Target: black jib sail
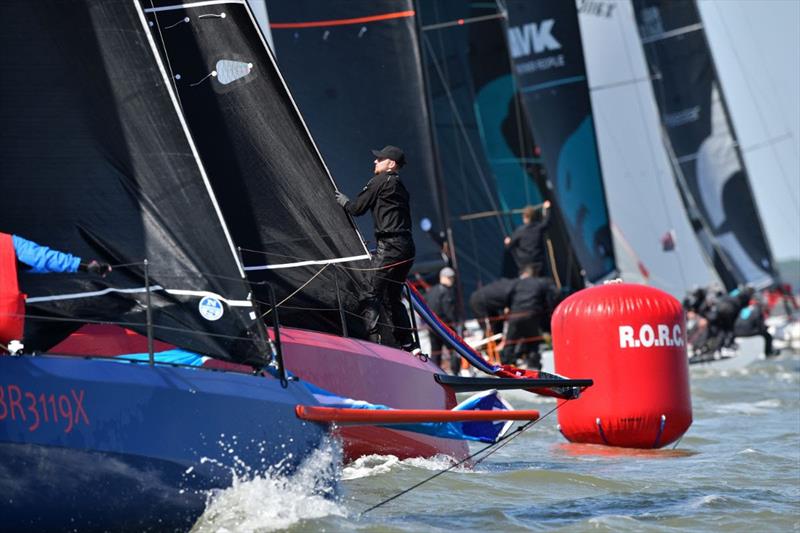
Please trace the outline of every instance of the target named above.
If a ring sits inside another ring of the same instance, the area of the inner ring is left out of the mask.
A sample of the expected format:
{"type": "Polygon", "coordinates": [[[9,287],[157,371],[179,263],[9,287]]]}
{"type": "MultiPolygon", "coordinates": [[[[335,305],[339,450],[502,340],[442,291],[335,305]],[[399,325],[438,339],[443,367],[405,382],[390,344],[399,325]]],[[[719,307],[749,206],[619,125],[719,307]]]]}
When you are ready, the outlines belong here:
{"type": "MultiPolygon", "coordinates": [[[[335,203],[334,184],[291,97],[253,17],[244,3],[231,1],[203,2],[178,6],[159,0],[145,10],[147,19],[159,36],[158,44],[173,80],[181,105],[236,245],[240,247],[247,275],[260,302],[268,301],[267,282],[275,289],[283,324],[338,332],[341,326],[337,300],[344,299],[345,308],[356,315],[363,271],[346,269],[338,282],[341,290],[337,297],[335,270],[330,265],[368,259],[369,255],[349,216],[335,203]]],[[[361,160],[372,160],[367,146],[360,152],[361,160]]]]}
{"type": "Polygon", "coordinates": [[[712,261],[722,281],[729,289],[743,283],[765,286],[777,279],[772,258],[757,210],[741,154],[727,109],[697,8],[693,1],[634,0],[634,9],[651,76],[653,89],[665,132],[664,141],[673,163],[673,170],[694,229],[703,248],[712,261]]]}
{"type": "MultiPolygon", "coordinates": [[[[464,1],[442,0],[421,3],[421,45],[424,51],[432,115],[440,153],[443,181],[461,277],[467,295],[477,286],[504,275],[514,277],[517,269],[503,249],[502,240],[521,221],[519,213],[527,205],[540,204],[548,193],[541,166],[515,87],[501,13],[495,4],[464,1]]],[[[549,232],[553,246],[551,251],[557,279],[567,287],[583,286],[579,265],[568,244],[557,204],[549,232]]]]}
{"type": "Polygon", "coordinates": [[[562,211],[572,244],[588,281],[595,282],[611,274],[616,268],[607,208],[599,161],[575,2],[555,2],[544,0],[507,0],[508,43],[523,104],[535,139],[539,146],[554,200],[562,211]]]}
{"type": "Polygon", "coordinates": [[[201,163],[140,7],[129,0],[39,1],[1,1],[2,20],[14,22],[0,34],[3,77],[0,83],[0,115],[3,125],[0,141],[2,196],[0,200],[0,229],[85,258],[97,258],[115,264],[114,272],[104,280],[84,274],[22,275],[22,288],[28,295],[28,320],[25,341],[28,349],[47,349],[85,320],[117,323],[145,331],[145,272],[142,261],[147,259],[155,337],[190,350],[233,361],[260,364],[266,361],[263,326],[255,319],[244,274],[201,163]]]}
{"type": "MultiPolygon", "coordinates": [[[[428,113],[425,102],[423,79],[413,6],[411,0],[363,0],[344,2],[331,2],[315,0],[266,1],[277,61],[316,142],[341,190],[353,198],[371,177],[373,157],[369,151],[390,144],[400,146],[406,153],[408,163],[400,174],[410,193],[417,255],[414,270],[442,267],[441,244],[434,238],[444,226],[440,196],[436,180],[428,113]],[[419,224],[425,219],[430,220],[430,232],[425,232],[419,224]]],[[[374,241],[371,217],[358,218],[359,227],[368,241],[374,241]]]]}

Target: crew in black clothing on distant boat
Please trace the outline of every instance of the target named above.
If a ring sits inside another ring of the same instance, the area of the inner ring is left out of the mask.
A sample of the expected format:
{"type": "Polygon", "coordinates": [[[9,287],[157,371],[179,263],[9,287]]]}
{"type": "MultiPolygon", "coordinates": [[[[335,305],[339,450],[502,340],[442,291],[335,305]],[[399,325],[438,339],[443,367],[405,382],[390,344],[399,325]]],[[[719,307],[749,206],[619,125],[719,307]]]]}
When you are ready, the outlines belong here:
{"type": "Polygon", "coordinates": [[[377,249],[373,257],[373,278],[369,293],[365,295],[363,319],[371,341],[381,342],[379,323],[380,311],[384,306],[392,325],[395,344],[410,351],[416,349],[408,314],[401,300],[403,286],[413,263],[415,254],[408,192],[402,182],[398,172],[406,163],[405,155],[400,148],[389,145],[380,150],[374,150],[374,175],[353,201],[337,190],[335,199],[350,215],[359,216],[371,210],[373,216],[377,249]]]}
{"type": "Polygon", "coordinates": [[[534,206],[527,206],[522,214],[523,224],[514,231],[511,236],[505,238],[504,243],[511,253],[520,273],[525,265],[533,264],[537,272],[542,274],[547,272],[545,244],[545,232],[551,220],[550,204],[549,199],[542,204],[541,217],[534,206]]]}

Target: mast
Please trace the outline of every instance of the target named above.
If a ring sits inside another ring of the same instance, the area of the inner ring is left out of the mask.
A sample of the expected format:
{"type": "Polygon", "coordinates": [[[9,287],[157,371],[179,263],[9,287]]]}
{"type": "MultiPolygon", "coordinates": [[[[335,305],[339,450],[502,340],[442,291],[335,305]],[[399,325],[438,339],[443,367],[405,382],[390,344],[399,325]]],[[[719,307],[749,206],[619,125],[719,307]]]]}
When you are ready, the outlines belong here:
{"type": "Polygon", "coordinates": [[[423,88],[425,97],[424,102],[434,164],[434,176],[439,203],[440,217],[443,223],[452,266],[456,272],[456,294],[457,314],[459,318],[464,318],[465,314],[463,285],[458,263],[457,251],[454,238],[449,214],[448,201],[442,178],[443,174],[438,140],[433,122],[434,118],[433,107],[431,101],[430,86],[428,78],[428,68],[424,43],[426,37],[423,32],[421,21],[421,13],[419,0],[414,0],[413,4],[416,12],[415,23],[418,51],[423,88]]]}

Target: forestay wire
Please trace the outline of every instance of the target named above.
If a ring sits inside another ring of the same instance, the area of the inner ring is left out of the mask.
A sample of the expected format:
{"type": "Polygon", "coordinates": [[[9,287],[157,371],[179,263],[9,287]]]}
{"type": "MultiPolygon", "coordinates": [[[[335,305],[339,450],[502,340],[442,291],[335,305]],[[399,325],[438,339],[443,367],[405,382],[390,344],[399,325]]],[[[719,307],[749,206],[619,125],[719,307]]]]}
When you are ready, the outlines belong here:
{"type": "Polygon", "coordinates": [[[359,518],[372,511],[402,496],[444,474],[469,461],[482,454],[486,454],[482,458],[476,460],[476,465],[484,460],[502,448],[515,438],[538,423],[546,418],[560,407],[571,400],[567,399],[562,402],[558,402],[555,407],[539,418],[528,422],[516,428],[513,432],[506,435],[494,443],[488,445],[463,459],[407,488],[371,506],[360,513],[359,518]]]}

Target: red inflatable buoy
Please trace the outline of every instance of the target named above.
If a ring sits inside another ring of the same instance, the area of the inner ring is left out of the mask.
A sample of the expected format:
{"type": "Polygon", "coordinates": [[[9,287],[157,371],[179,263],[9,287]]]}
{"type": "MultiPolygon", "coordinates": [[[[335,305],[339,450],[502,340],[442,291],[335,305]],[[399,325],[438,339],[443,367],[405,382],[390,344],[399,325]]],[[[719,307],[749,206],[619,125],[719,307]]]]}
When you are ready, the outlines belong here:
{"type": "Polygon", "coordinates": [[[611,283],[579,291],[563,301],[554,312],[551,325],[553,338],[555,369],[559,375],[594,379],[594,385],[586,390],[579,399],[567,402],[557,411],[561,432],[569,441],[635,448],[660,448],[680,438],[692,423],[684,311],[679,301],[661,290],[637,284],[611,283]]]}

